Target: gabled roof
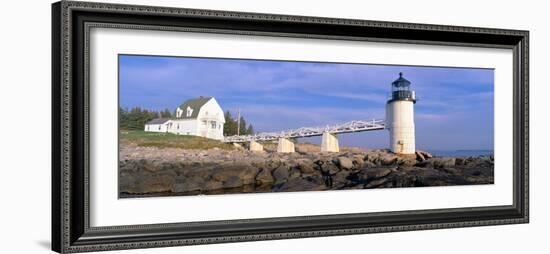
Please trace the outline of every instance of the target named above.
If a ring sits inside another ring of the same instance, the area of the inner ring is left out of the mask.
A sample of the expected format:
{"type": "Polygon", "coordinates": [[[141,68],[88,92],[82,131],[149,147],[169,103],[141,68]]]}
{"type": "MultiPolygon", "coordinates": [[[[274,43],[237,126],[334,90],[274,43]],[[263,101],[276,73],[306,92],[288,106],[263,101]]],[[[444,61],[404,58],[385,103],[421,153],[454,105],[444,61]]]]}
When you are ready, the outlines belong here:
{"type": "Polygon", "coordinates": [[[200,97],[193,99],[188,100],[179,106],[180,109],[184,111],[180,118],[176,118],[179,119],[193,119],[197,118],[201,107],[206,104],[209,100],[213,98],[214,97],[206,97],[200,96],[200,97]],[[187,109],[189,106],[192,110],[192,114],[189,116],[187,116],[187,109]]]}
{"type": "Polygon", "coordinates": [[[157,118],[155,119],[154,119],[146,123],[146,124],[150,125],[148,124],[162,124],[170,120],[170,118],[157,118]]]}

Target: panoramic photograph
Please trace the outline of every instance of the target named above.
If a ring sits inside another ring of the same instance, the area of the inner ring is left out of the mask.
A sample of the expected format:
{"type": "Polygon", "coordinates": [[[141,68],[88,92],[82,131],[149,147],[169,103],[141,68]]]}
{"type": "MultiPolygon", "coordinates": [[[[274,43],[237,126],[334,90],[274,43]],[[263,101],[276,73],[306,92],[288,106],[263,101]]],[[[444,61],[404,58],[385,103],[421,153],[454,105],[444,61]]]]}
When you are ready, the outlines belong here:
{"type": "Polygon", "coordinates": [[[118,198],[313,191],[494,184],[494,69],[449,67],[289,61],[133,55],[119,55],[119,147],[118,198]]]}

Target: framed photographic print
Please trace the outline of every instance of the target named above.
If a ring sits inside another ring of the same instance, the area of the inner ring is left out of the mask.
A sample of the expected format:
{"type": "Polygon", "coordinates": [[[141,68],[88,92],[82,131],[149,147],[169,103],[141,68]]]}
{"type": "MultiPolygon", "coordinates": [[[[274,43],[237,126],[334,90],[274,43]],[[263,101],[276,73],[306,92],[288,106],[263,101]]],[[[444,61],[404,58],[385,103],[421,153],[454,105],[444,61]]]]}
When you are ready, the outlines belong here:
{"type": "Polygon", "coordinates": [[[354,234],[522,223],[528,223],[528,31],[218,11],[130,5],[61,1],[52,5],[52,98],[52,250],[63,253],[354,234]]]}

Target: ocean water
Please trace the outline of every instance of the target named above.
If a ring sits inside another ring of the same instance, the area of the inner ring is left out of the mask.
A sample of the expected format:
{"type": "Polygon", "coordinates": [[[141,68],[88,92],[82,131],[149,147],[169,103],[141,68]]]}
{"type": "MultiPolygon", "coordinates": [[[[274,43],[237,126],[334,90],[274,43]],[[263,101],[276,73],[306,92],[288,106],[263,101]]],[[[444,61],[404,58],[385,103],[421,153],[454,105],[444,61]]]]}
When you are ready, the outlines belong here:
{"type": "Polygon", "coordinates": [[[435,156],[442,157],[461,157],[480,156],[493,156],[494,154],[494,150],[425,150],[435,156]]]}

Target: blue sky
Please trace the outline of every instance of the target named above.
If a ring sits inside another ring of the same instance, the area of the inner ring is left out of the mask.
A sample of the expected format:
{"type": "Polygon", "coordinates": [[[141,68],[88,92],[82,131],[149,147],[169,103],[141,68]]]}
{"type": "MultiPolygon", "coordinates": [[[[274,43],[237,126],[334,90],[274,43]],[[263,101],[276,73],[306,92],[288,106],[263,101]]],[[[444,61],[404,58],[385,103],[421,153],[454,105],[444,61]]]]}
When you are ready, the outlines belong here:
{"type": "MultiPolygon", "coordinates": [[[[200,96],[214,96],[224,111],[229,110],[234,116],[239,108],[248,122],[252,123],[256,131],[277,131],[308,126],[322,126],[350,121],[384,118],[384,110],[391,83],[403,72],[404,77],[412,82],[411,88],[415,90],[419,99],[415,106],[416,141],[418,149],[439,150],[468,149],[493,149],[493,135],[494,69],[484,69],[432,67],[300,62],[221,59],[120,55],[119,63],[120,106],[128,108],[138,106],[143,108],[159,110],[167,108],[173,110],[185,100],[200,96]]],[[[339,135],[340,145],[370,148],[385,148],[388,144],[388,133],[386,130],[339,135]]],[[[320,138],[311,138],[306,141],[317,143],[320,138]]]]}

